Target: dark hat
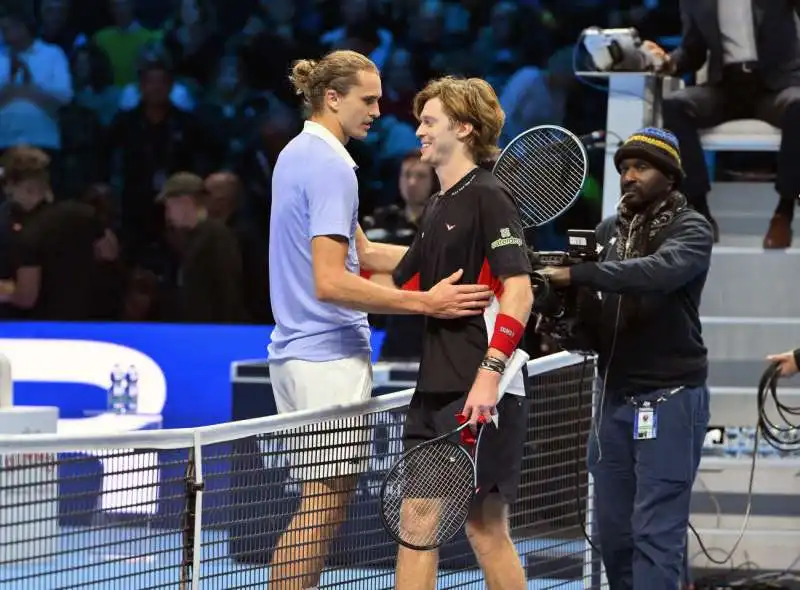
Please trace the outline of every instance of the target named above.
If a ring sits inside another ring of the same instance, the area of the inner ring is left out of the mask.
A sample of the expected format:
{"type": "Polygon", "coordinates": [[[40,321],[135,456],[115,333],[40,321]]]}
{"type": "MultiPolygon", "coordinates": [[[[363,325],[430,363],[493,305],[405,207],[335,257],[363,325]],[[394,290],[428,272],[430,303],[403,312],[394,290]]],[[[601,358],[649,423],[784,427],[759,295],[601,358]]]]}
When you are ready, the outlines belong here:
{"type": "Polygon", "coordinates": [[[200,176],[189,172],[178,172],[169,177],[164,184],[163,187],[156,200],[162,202],[171,197],[175,197],[185,195],[190,195],[198,197],[204,195],[206,191],[204,181],[200,176]]]}
{"type": "Polygon", "coordinates": [[[648,127],[640,130],[631,135],[616,152],[614,156],[614,162],[618,172],[623,159],[638,158],[648,162],[663,173],[675,179],[676,187],[680,185],[685,176],[682,166],[678,138],[668,130],[652,127],[648,127]]]}

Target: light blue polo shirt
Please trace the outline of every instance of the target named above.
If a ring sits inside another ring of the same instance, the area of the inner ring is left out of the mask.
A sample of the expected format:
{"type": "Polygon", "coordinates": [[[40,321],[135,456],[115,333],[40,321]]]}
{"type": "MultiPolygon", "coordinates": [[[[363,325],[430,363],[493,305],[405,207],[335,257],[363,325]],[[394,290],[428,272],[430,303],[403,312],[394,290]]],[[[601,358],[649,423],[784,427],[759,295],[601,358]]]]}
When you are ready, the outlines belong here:
{"type": "Polygon", "coordinates": [[[346,237],[350,243],[345,268],[356,275],[360,272],[355,240],[359,201],[355,162],[340,141],[322,125],[308,121],[299,135],[292,139],[280,153],[273,171],[269,255],[270,294],[273,314],[276,322],[268,348],[269,360],[287,360],[330,361],[358,355],[370,354],[370,333],[367,314],[320,301],[316,298],[311,255],[311,241],[314,236],[335,235],[346,237]]]}

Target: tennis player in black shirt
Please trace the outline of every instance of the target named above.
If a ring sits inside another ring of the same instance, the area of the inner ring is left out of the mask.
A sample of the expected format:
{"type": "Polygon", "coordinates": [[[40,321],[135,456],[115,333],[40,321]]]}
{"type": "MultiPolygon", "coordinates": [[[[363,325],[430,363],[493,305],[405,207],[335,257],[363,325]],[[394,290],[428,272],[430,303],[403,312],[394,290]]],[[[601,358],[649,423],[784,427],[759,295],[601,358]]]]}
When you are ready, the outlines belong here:
{"type": "MultiPolygon", "coordinates": [[[[418,383],[410,405],[405,430],[406,449],[456,428],[458,413],[475,425],[489,422],[493,414],[498,413],[498,428],[489,423],[482,439],[478,463],[479,494],[466,524],[467,535],[491,590],[514,590],[526,588],[525,573],[508,531],[508,504],[515,499],[527,426],[527,404],[524,373],[516,376],[503,399],[497,404],[498,386],[505,364],[517,346],[527,324],[533,300],[523,233],[518,213],[508,193],[480,163],[497,154],[496,143],[505,118],[492,86],[482,80],[445,78],[431,82],[415,97],[414,112],[420,122],[417,134],[422,143],[421,161],[433,165],[442,189],[430,199],[414,241],[392,276],[395,286],[427,290],[456,271],[463,270],[462,282],[490,285],[496,296],[483,315],[453,320],[426,319],[418,383]]],[[[396,589],[432,590],[436,587],[437,551],[420,552],[401,547],[398,554],[396,589]]]]}

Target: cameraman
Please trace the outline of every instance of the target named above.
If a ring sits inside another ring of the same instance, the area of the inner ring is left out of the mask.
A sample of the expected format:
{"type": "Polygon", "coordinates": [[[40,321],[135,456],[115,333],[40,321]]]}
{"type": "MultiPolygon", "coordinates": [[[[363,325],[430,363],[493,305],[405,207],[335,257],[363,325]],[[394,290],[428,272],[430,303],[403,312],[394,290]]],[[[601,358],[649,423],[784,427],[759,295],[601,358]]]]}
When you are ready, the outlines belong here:
{"type": "Polygon", "coordinates": [[[713,239],[711,226],[703,216],[688,207],[679,187],[684,177],[677,138],[665,129],[645,128],[628,138],[613,157],[621,178],[622,195],[616,216],[602,221],[596,231],[600,261],[543,270],[555,286],[573,285],[602,293],[595,343],[603,378],[601,404],[589,441],[588,462],[595,484],[601,553],[611,590],[676,590],[683,574],[691,493],[709,417],[709,393],[707,387],[707,351],[702,339],[699,306],[710,262],[713,239]]]}

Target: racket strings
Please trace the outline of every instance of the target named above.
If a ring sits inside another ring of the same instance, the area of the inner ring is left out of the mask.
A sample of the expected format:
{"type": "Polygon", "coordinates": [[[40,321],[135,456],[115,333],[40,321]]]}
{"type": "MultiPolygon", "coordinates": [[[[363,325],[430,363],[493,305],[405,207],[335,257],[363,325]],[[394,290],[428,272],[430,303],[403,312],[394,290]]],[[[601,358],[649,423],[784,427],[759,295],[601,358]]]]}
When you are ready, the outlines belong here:
{"type": "Polygon", "coordinates": [[[382,508],[385,523],[398,540],[409,545],[421,548],[438,546],[457,533],[465,521],[471,504],[474,487],[474,476],[473,465],[468,456],[453,443],[442,442],[420,446],[400,460],[388,477],[385,486],[382,501],[382,508]]]}
{"type": "Polygon", "coordinates": [[[585,178],[587,163],[585,151],[579,140],[565,129],[551,126],[544,126],[532,129],[514,139],[500,156],[494,168],[494,175],[509,191],[517,204],[524,227],[535,227],[547,223],[565,211],[574,201],[580,192],[585,178]]]}

